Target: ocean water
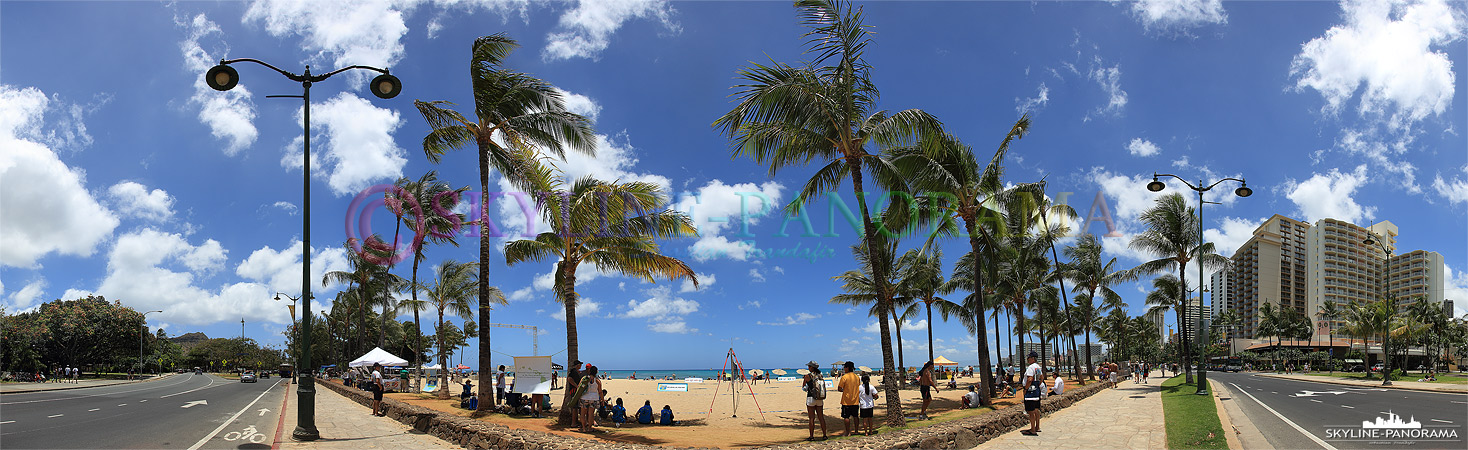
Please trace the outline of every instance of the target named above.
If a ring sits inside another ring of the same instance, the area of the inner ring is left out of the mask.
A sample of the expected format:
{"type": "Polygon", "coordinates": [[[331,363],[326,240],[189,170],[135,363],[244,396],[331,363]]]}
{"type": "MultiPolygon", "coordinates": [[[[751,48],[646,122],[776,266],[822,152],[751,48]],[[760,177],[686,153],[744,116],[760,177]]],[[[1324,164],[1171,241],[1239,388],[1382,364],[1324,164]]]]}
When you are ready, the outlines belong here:
{"type": "MultiPolygon", "coordinates": [[[[690,377],[696,377],[708,379],[715,379],[720,369],[685,369],[665,370],[661,369],[657,370],[599,370],[599,373],[607,374],[608,377],[615,379],[625,379],[630,376],[635,372],[638,379],[645,379],[650,376],[659,379],[670,376],[675,376],[679,380],[690,377]]],[[[784,368],[788,376],[798,376],[793,368],[784,368]]],[[[767,373],[774,369],[768,368],[759,368],[767,373]]],[[[745,373],[749,370],[755,368],[747,368],[745,373]]]]}

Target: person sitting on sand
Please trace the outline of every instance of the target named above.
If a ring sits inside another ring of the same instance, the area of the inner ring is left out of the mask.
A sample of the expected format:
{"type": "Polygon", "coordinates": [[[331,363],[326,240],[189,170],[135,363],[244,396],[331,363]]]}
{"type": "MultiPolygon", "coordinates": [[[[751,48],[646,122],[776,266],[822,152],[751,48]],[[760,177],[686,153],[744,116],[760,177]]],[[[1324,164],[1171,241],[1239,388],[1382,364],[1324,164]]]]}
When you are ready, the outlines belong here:
{"type": "Polygon", "coordinates": [[[969,386],[969,392],[962,397],[962,408],[965,409],[976,407],[980,404],[979,400],[979,395],[973,386],[969,386]]]}
{"type": "Polygon", "coordinates": [[[626,411],[624,407],[622,398],[616,398],[615,402],[615,406],[612,407],[611,418],[614,426],[619,428],[621,424],[626,423],[626,411]]]}
{"type": "Polygon", "coordinates": [[[675,425],[673,412],[669,405],[665,405],[660,414],[660,418],[659,425],[675,425]]]}
{"type": "Polygon", "coordinates": [[[650,404],[650,400],[646,400],[643,407],[640,408],[637,413],[636,418],[639,424],[651,424],[653,420],[653,410],[650,404]]]}

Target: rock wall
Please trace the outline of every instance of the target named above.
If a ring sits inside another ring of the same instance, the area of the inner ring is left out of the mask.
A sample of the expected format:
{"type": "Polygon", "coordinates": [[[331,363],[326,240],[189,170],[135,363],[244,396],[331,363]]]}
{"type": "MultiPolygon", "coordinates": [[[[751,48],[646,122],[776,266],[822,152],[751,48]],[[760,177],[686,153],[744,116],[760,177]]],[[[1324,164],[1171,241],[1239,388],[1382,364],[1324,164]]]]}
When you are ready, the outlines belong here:
{"type": "MultiPolygon", "coordinates": [[[[593,449],[666,450],[662,447],[585,439],[518,429],[457,416],[385,398],[383,402],[388,417],[454,444],[473,449],[547,450],[556,449],[593,449]]],[[[864,449],[969,449],[1002,434],[1028,426],[1027,416],[1021,407],[1011,407],[976,417],[952,421],[925,427],[831,441],[793,443],[783,446],[761,447],[768,449],[830,450],[864,449]]],[[[1042,403],[1042,413],[1048,415],[1111,386],[1110,382],[1094,382],[1082,387],[1071,387],[1064,395],[1047,397],[1042,403]]],[[[370,393],[319,378],[315,386],[332,390],[369,408],[373,399],[370,393]]]]}

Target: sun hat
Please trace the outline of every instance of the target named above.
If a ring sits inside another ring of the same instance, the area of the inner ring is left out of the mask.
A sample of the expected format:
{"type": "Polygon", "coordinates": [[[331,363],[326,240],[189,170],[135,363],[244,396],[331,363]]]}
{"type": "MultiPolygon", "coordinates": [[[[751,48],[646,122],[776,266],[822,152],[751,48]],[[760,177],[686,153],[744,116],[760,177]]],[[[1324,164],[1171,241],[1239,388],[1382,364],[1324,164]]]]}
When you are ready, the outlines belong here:
{"type": "Polygon", "coordinates": [[[821,365],[813,360],[807,363],[807,367],[821,367],[819,366],[821,365]]]}

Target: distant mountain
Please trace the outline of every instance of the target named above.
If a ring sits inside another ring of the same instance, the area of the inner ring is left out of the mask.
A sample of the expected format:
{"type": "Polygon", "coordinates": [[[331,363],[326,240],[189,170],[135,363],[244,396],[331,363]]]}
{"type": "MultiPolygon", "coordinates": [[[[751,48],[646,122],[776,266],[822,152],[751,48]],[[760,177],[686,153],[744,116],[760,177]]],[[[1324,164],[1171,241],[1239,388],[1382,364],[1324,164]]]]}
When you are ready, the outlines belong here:
{"type": "Polygon", "coordinates": [[[209,339],[203,332],[192,332],[168,339],[172,342],[181,346],[186,354],[192,347],[193,347],[202,343],[209,339]]]}

